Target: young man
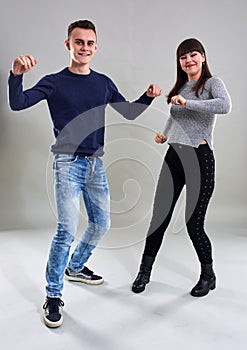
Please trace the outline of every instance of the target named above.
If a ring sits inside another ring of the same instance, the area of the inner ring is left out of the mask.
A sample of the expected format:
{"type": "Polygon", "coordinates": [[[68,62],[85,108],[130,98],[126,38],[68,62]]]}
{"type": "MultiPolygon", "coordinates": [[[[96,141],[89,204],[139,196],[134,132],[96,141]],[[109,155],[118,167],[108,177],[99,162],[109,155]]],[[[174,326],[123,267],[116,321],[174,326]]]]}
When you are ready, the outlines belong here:
{"type": "Polygon", "coordinates": [[[110,199],[106,175],[101,158],[103,154],[105,117],[105,108],[108,103],[126,118],[133,119],[142,113],[152,101],[154,97],[160,96],[163,91],[155,84],[150,85],[148,89],[137,101],[130,103],[119,93],[117,88],[111,79],[90,69],[90,63],[97,49],[96,29],[93,23],[87,20],[79,20],[69,25],[67,38],[64,43],[70,54],[70,66],[57,73],[44,76],[35,86],[30,89],[23,91],[22,84],[23,74],[31,70],[38,63],[31,55],[17,57],[13,62],[12,70],[9,77],[9,99],[10,107],[14,110],[21,110],[32,106],[42,100],[47,100],[53,124],[53,128],[56,141],[51,150],[54,155],[54,184],[58,218],[56,233],[52,241],[46,271],[46,301],[44,305],[44,322],[49,327],[57,327],[61,325],[63,320],[60,308],[65,305],[62,300],[63,280],[64,275],[69,280],[93,284],[103,283],[103,278],[87,268],[85,265],[97,244],[110,227],[110,199]],[[88,226],[68,262],[70,247],[75,238],[79,218],[80,196],[81,192],[83,197],[88,216],[88,226]]]}

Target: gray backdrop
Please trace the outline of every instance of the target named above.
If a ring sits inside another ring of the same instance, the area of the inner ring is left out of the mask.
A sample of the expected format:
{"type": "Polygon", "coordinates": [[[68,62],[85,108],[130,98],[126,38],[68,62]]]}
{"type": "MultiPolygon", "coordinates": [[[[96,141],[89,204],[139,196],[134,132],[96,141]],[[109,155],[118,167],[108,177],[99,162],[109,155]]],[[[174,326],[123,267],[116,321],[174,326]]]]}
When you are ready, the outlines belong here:
{"type": "MultiPolygon", "coordinates": [[[[175,82],[175,51],[178,44],[187,37],[195,37],[202,41],[206,49],[210,68],[213,74],[220,76],[224,81],[232,97],[233,109],[230,115],[218,117],[215,132],[215,152],[217,160],[217,185],[210,209],[210,219],[218,223],[222,220],[239,225],[245,225],[246,202],[246,123],[245,89],[246,67],[246,2],[242,0],[199,0],[193,3],[179,0],[175,2],[160,0],[153,1],[145,0],[120,1],[110,0],[89,2],[84,0],[64,1],[37,1],[25,0],[21,1],[7,0],[1,13],[0,109],[0,160],[1,164],[0,181],[0,229],[6,229],[55,227],[56,218],[52,188],[52,179],[50,146],[54,141],[49,113],[45,101],[25,111],[14,112],[8,107],[7,80],[12,61],[19,54],[32,54],[38,61],[38,65],[29,73],[25,75],[25,88],[30,87],[45,74],[58,71],[69,64],[69,55],[64,46],[64,41],[68,24],[78,19],[90,19],[96,24],[99,48],[92,63],[92,68],[108,75],[114,80],[122,94],[130,100],[135,100],[153,81],[164,89],[164,95],[153,102],[152,107],[134,122],[127,122],[109,107],[107,111],[106,152],[104,159],[110,183],[112,203],[112,225],[111,232],[124,232],[131,235],[132,239],[122,242],[126,244],[137,239],[140,228],[145,230],[150,216],[154,191],[163,156],[168,147],[155,144],[153,138],[156,132],[163,129],[169,110],[165,100],[165,95],[175,82]]],[[[82,208],[82,224],[86,215],[82,208]]],[[[183,207],[183,199],[179,208],[183,207]]],[[[173,229],[178,231],[179,225],[173,229]]]]}

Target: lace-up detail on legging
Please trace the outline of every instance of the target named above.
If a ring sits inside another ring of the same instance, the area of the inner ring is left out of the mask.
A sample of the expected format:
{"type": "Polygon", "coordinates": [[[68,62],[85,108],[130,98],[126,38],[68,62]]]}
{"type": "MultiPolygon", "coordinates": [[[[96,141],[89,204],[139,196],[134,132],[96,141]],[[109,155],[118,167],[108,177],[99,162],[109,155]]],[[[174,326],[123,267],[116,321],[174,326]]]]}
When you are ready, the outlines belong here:
{"type": "Polygon", "coordinates": [[[168,149],[160,174],[155,196],[153,215],[147,236],[144,252],[144,255],[156,257],[162,242],[164,234],[169,224],[177,201],[185,184],[186,186],[186,224],[188,232],[199,259],[201,263],[209,264],[212,263],[212,249],[210,241],[204,229],[204,224],[207,208],[214,189],[214,185],[215,165],[213,152],[206,143],[195,149],[189,146],[179,145],[174,145],[168,149]]]}
{"type": "Polygon", "coordinates": [[[200,261],[200,262],[205,263],[212,263],[212,250],[211,243],[204,229],[204,225],[205,217],[208,205],[214,189],[215,165],[214,155],[212,151],[208,150],[206,153],[197,155],[199,161],[201,172],[201,179],[200,190],[196,207],[192,215],[189,219],[187,223],[187,230],[195,248],[200,261]]]}

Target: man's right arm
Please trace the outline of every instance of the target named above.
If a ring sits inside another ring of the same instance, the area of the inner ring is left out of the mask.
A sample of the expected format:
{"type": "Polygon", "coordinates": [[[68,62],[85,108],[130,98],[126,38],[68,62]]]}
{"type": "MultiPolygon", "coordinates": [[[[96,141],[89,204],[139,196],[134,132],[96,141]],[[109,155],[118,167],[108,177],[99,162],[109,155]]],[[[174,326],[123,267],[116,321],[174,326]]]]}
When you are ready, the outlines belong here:
{"type": "Polygon", "coordinates": [[[25,91],[23,91],[23,85],[22,83],[23,79],[23,75],[17,75],[15,76],[11,71],[8,79],[9,91],[9,104],[11,109],[16,111],[25,109],[30,107],[34,105],[42,99],[43,98],[34,98],[33,89],[29,89],[25,91]]]}
{"type": "Polygon", "coordinates": [[[23,90],[23,73],[30,71],[37,62],[37,61],[32,58],[32,56],[18,56],[13,62],[12,69],[9,76],[8,80],[9,88],[9,105],[12,110],[20,110],[28,108],[34,105],[40,101],[46,99],[51,92],[52,87],[51,84],[47,83],[45,78],[42,79],[33,87],[24,91],[23,90]]]}

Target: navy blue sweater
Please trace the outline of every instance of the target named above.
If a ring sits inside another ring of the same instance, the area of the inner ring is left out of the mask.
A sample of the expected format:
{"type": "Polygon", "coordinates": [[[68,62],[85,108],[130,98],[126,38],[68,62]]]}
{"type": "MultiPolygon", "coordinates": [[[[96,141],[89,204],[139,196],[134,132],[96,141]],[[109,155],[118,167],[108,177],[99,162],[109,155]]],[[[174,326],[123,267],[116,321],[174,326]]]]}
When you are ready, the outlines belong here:
{"type": "Polygon", "coordinates": [[[47,101],[53,125],[53,129],[56,140],[55,144],[51,146],[52,153],[63,153],[80,155],[82,156],[103,155],[105,120],[105,109],[108,103],[126,118],[132,120],[141,114],[153,100],[144,93],[139,99],[131,103],[127,101],[119,92],[117,88],[110,78],[104,75],[91,70],[89,75],[73,74],[67,67],[61,71],[57,73],[44,76],[36,85],[29,89],[23,91],[23,75],[14,76],[11,72],[8,79],[9,85],[9,103],[12,110],[22,110],[30,107],[43,100],[47,101]]]}

